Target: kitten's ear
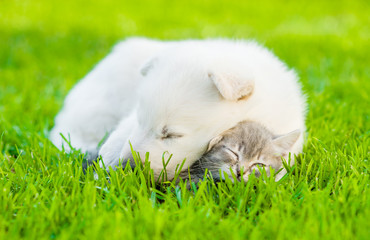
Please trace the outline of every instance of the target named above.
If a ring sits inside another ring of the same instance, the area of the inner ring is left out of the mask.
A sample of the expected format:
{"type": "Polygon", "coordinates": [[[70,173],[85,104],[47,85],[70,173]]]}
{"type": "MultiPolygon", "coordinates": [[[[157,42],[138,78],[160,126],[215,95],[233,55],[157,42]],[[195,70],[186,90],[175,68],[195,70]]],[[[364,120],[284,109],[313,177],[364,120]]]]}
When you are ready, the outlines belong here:
{"type": "Polygon", "coordinates": [[[298,139],[301,134],[301,131],[298,129],[282,136],[276,137],[278,138],[273,139],[273,144],[278,147],[284,151],[290,151],[298,139]]]}
{"type": "Polygon", "coordinates": [[[141,67],[140,72],[142,76],[146,76],[150,70],[154,67],[155,63],[159,60],[157,58],[153,58],[148,61],[141,67]]]}
{"type": "Polygon", "coordinates": [[[213,81],[221,95],[227,100],[236,101],[242,100],[246,99],[251,96],[254,90],[254,81],[245,77],[231,74],[219,73],[215,73],[209,72],[208,77],[213,81]]]}
{"type": "Polygon", "coordinates": [[[213,146],[220,142],[223,138],[223,136],[221,135],[218,136],[212,139],[209,143],[208,147],[206,151],[207,152],[211,150],[213,146]]]}

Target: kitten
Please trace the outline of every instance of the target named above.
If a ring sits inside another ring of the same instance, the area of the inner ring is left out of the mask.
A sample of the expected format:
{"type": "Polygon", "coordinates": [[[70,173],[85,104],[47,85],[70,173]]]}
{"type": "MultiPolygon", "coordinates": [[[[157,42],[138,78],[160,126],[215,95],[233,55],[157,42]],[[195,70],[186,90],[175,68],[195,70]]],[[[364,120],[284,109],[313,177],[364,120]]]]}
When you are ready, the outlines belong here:
{"type": "MultiPolygon", "coordinates": [[[[283,165],[281,157],[288,159],[291,150],[294,144],[298,139],[301,133],[298,129],[283,136],[276,136],[259,123],[251,121],[242,121],[233,128],[228,130],[211,140],[206,153],[187,170],[183,170],[179,176],[184,179],[189,178],[189,172],[193,181],[196,182],[203,178],[207,168],[214,180],[218,181],[225,178],[225,173],[232,179],[232,171],[239,180],[243,179],[247,181],[250,174],[254,173],[257,177],[261,175],[259,167],[265,169],[267,174],[270,175],[270,167],[276,171],[282,168],[283,165]]],[[[286,172],[282,171],[275,177],[278,181],[286,172]]],[[[292,155],[292,161],[294,160],[292,155]]]]}

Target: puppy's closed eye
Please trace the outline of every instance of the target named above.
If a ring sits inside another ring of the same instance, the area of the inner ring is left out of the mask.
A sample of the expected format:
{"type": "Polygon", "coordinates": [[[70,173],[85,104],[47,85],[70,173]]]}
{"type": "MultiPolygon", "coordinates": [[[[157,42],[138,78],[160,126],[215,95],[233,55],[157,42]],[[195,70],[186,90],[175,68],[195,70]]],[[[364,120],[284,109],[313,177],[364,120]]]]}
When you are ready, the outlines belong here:
{"type": "Polygon", "coordinates": [[[183,137],[183,135],[178,133],[168,133],[166,134],[161,136],[161,140],[172,139],[179,138],[183,137]]]}
{"type": "Polygon", "coordinates": [[[160,138],[161,140],[172,139],[179,138],[183,137],[183,134],[171,132],[170,133],[168,129],[166,126],[162,128],[161,136],[160,138]]]}

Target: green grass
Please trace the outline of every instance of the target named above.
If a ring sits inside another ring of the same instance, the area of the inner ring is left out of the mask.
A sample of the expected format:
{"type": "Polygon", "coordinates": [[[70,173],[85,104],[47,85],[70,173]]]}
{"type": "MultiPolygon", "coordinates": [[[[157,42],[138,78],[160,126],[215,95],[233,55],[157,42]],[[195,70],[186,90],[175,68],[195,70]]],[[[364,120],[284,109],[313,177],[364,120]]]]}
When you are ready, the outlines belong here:
{"type": "Polygon", "coordinates": [[[370,239],[369,151],[370,147],[370,70],[369,66],[370,32],[369,5],[367,1],[270,1],[150,1],[71,1],[49,1],[0,1],[0,239],[103,239],[269,239],[370,239]],[[207,181],[188,191],[185,185],[168,183],[156,186],[147,175],[149,169],[113,173],[109,182],[104,178],[95,181],[91,169],[84,175],[81,169],[82,156],[77,153],[66,154],[59,151],[47,140],[47,135],[69,89],[95,65],[118,40],[133,35],[139,35],[163,39],[206,38],[210,37],[253,38],[264,44],[298,72],[308,98],[307,130],[308,134],[305,148],[296,165],[283,180],[277,183],[270,178],[252,179],[247,183],[214,183],[207,181]]]}

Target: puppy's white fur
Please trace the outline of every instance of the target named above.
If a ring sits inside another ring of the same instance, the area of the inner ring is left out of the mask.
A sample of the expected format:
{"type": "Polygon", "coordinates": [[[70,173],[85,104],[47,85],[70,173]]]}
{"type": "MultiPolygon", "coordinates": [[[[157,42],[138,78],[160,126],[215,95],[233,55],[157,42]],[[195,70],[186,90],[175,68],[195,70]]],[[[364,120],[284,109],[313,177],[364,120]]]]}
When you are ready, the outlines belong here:
{"type": "MultiPolygon", "coordinates": [[[[162,169],[162,153],[166,152],[174,154],[167,168],[168,177],[172,177],[178,164],[186,158],[185,169],[203,154],[210,140],[243,120],[257,121],[276,134],[283,134],[296,129],[305,130],[305,99],[294,71],[290,70],[270,52],[254,42],[246,41],[217,40],[194,40],[174,42],[161,42],[143,39],[129,39],[119,45],[71,91],[66,100],[64,107],[57,117],[55,126],[51,133],[51,140],[61,148],[62,142],[58,132],[70,137],[72,145],[85,151],[94,151],[106,132],[112,132],[100,150],[106,167],[118,165],[119,159],[130,157],[130,141],[134,149],[143,156],[146,151],[150,153],[151,166],[157,176],[162,169]]],[[[297,154],[302,150],[303,135],[293,147],[292,153],[297,154]]]]}
{"type": "Polygon", "coordinates": [[[68,144],[62,139],[61,134],[70,141],[74,148],[80,149],[84,152],[97,153],[97,146],[107,133],[113,131],[121,119],[127,116],[137,103],[137,89],[142,81],[142,76],[139,71],[144,62],[163,47],[164,43],[157,41],[140,38],[131,38],[116,45],[111,53],[105,58],[71,90],[66,98],[62,109],[55,119],[55,125],[50,134],[51,141],[60,149],[64,146],[67,151],[70,151],[68,144]]]}

